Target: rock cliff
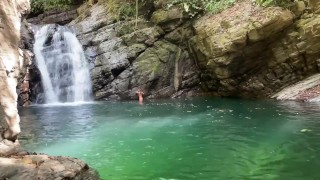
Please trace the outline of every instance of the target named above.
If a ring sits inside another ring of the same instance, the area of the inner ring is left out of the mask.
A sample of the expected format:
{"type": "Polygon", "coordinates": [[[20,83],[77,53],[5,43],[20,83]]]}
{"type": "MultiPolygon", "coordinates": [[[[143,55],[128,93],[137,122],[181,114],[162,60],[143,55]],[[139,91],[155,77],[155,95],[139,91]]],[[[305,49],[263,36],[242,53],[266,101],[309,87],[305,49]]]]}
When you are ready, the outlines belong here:
{"type": "Polygon", "coordinates": [[[320,49],[318,36],[319,15],[314,13],[306,13],[300,16],[305,10],[304,2],[300,1],[295,4],[301,9],[295,15],[293,12],[281,8],[273,7],[263,9],[254,6],[250,3],[246,2],[240,3],[218,15],[201,17],[195,24],[196,36],[190,40],[192,50],[196,56],[196,58],[202,73],[201,77],[206,77],[202,82],[206,89],[212,91],[216,91],[218,95],[227,96],[256,97],[269,97],[276,92],[289,85],[305,78],[320,71],[319,70],[317,64],[319,57],[320,49]]]}
{"type": "Polygon", "coordinates": [[[115,20],[106,5],[97,1],[90,1],[81,6],[78,10],[78,17],[67,25],[74,30],[84,47],[91,69],[94,95],[96,99],[113,99],[120,100],[137,98],[135,93],[137,89],[142,89],[148,98],[161,98],[202,95],[231,96],[253,98],[268,98],[277,92],[286,87],[319,72],[318,63],[319,50],[318,39],[319,5],[318,1],[309,0],[307,4],[305,1],[296,1],[287,9],[276,7],[263,8],[255,5],[250,1],[241,1],[234,6],[216,15],[205,14],[189,17],[178,4],[169,9],[164,7],[162,1],[154,1],[149,8],[148,14],[142,14],[136,21],[132,18],[115,20]]]}
{"type": "MultiPolygon", "coordinates": [[[[175,29],[172,27],[164,28],[164,26],[157,25],[145,19],[139,19],[136,28],[134,27],[135,21],[120,21],[115,23],[102,4],[94,4],[89,10],[85,12],[87,16],[81,16],[68,25],[73,27],[78,37],[85,48],[92,67],[92,71],[93,88],[96,99],[131,99],[136,98],[135,93],[137,89],[142,89],[148,98],[158,98],[178,96],[190,92],[199,91],[198,85],[200,79],[194,62],[189,53],[188,48],[184,42],[188,36],[192,36],[191,23],[186,23],[175,29]]],[[[169,20],[165,19],[161,23],[165,24],[169,20]]]]}
{"type": "Polygon", "coordinates": [[[319,50],[318,39],[318,3],[311,1],[307,4],[303,1],[297,1],[288,9],[277,7],[262,8],[255,5],[250,1],[243,1],[228,9],[216,15],[205,14],[198,18],[192,18],[185,14],[181,8],[176,7],[165,9],[155,1],[151,17],[138,19],[138,22],[133,21],[114,21],[101,3],[86,6],[87,10],[80,14],[78,18],[68,25],[74,29],[86,50],[92,69],[92,76],[95,98],[100,99],[135,99],[135,91],[140,87],[149,98],[176,97],[183,95],[200,95],[204,93],[220,96],[231,96],[255,98],[262,98],[269,97],[289,85],[297,82],[319,72],[318,65],[319,50]]]}
{"type": "Polygon", "coordinates": [[[21,18],[28,13],[29,8],[30,9],[28,0],[4,0],[0,2],[0,22],[1,20],[0,29],[0,38],[1,42],[0,49],[0,85],[1,89],[0,93],[1,113],[2,118],[7,123],[5,131],[1,134],[3,138],[11,140],[15,140],[20,132],[20,128],[19,123],[20,120],[17,109],[17,96],[16,89],[17,83],[19,78],[23,77],[24,69],[24,66],[29,62],[25,62],[28,60],[27,53],[22,50],[19,47],[21,24],[21,18]]]}

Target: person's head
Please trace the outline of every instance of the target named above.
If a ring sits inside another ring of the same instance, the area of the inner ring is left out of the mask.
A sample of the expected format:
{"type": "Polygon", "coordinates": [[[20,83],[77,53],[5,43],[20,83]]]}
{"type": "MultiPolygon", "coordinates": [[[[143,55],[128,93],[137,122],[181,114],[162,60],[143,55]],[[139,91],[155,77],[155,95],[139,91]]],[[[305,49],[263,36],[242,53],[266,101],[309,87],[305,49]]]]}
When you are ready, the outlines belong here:
{"type": "Polygon", "coordinates": [[[139,87],[138,90],[137,89],[136,94],[140,95],[145,94],[143,92],[139,87]]]}

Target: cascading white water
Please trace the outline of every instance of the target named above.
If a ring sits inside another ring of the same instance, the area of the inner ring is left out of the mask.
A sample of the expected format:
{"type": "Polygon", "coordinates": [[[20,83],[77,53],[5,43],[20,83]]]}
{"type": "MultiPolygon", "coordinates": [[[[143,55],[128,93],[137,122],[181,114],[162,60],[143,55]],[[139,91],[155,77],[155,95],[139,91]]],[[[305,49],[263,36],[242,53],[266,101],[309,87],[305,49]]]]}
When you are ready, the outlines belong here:
{"type": "Polygon", "coordinates": [[[45,97],[45,103],[49,104],[65,102],[82,102],[91,100],[91,86],[92,88],[90,77],[89,70],[82,46],[74,34],[66,27],[54,25],[46,25],[35,31],[35,38],[34,51],[36,58],[37,65],[40,70],[45,97]]]}

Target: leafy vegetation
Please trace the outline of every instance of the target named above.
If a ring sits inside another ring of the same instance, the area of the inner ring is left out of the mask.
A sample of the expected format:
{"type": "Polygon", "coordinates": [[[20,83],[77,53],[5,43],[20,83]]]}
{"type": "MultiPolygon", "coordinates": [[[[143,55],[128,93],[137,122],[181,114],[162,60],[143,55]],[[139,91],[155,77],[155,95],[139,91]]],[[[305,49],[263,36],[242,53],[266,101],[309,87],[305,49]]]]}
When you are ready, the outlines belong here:
{"type": "Polygon", "coordinates": [[[126,19],[126,18],[134,16],[135,12],[135,1],[131,0],[127,0],[123,1],[119,0],[101,0],[99,1],[106,5],[104,6],[107,8],[108,12],[112,14],[114,19],[118,19],[116,20],[122,19],[126,19]]]}
{"type": "Polygon", "coordinates": [[[38,14],[43,12],[46,11],[54,9],[58,9],[62,10],[67,9],[70,5],[82,3],[84,1],[82,0],[31,0],[31,13],[34,14],[38,14]]]}
{"type": "Polygon", "coordinates": [[[121,20],[135,17],[140,14],[144,14],[144,15],[149,13],[151,7],[153,7],[153,0],[99,0],[99,2],[105,4],[105,6],[110,14],[112,15],[114,19],[119,20],[121,20]]]}

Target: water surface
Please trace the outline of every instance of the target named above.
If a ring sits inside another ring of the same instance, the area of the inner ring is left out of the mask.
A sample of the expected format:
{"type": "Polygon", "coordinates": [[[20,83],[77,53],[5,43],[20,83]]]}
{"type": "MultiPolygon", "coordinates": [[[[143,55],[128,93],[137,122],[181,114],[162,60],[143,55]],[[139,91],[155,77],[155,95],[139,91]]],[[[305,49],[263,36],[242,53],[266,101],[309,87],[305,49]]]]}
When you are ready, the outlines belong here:
{"type": "Polygon", "coordinates": [[[140,105],[136,102],[103,102],[79,105],[53,106],[37,106],[26,108],[20,110],[23,132],[21,140],[24,147],[31,151],[47,153],[51,155],[58,155],[78,157],[86,161],[91,166],[98,170],[103,179],[112,180],[168,180],[178,180],[245,179],[289,179],[302,179],[307,180],[320,179],[320,104],[311,103],[284,102],[210,98],[197,98],[199,99],[153,101],[140,105]]]}

